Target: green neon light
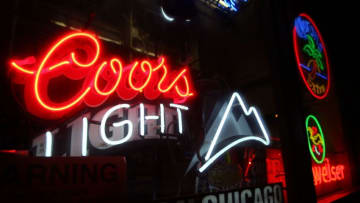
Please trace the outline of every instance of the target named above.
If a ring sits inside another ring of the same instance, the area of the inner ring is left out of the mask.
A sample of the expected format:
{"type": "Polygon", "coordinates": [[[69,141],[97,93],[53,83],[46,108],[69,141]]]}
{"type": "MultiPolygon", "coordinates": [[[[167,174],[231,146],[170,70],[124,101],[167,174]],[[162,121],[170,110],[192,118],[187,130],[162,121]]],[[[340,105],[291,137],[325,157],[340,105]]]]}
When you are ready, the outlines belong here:
{"type": "Polygon", "coordinates": [[[306,127],[307,137],[309,148],[310,153],[315,162],[319,164],[323,163],[323,162],[325,158],[326,150],[325,141],[321,126],[319,122],[316,117],[312,115],[308,115],[306,119],[306,127]],[[308,130],[307,130],[309,126],[309,121],[310,119],[314,120],[317,126],[319,132],[321,136],[322,142],[323,151],[322,155],[321,160],[318,160],[315,154],[313,153],[310,140],[311,133],[310,135],[308,130]]]}
{"type": "Polygon", "coordinates": [[[308,44],[307,44],[303,47],[304,53],[305,51],[308,55],[316,60],[317,65],[320,69],[322,72],[324,69],[324,67],[322,61],[322,55],[320,51],[316,48],[314,40],[310,35],[306,35],[308,40],[308,44]]]}

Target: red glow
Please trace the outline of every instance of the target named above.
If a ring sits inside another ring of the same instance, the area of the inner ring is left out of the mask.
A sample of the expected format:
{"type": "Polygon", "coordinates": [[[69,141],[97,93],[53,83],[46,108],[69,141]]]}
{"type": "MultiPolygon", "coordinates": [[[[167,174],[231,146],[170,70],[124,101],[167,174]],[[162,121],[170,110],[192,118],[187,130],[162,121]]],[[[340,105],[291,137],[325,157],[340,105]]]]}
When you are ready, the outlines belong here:
{"type": "Polygon", "coordinates": [[[0,153],[11,154],[15,155],[28,156],[28,154],[29,154],[27,150],[18,150],[13,149],[9,150],[0,150],[0,153]]]}
{"type": "Polygon", "coordinates": [[[94,86],[97,93],[101,95],[106,96],[111,94],[115,91],[118,86],[121,79],[122,73],[122,66],[121,62],[117,59],[112,59],[110,62],[110,66],[113,73],[116,74],[117,72],[114,67],[114,62],[116,62],[117,63],[119,67],[118,76],[116,81],[113,87],[109,91],[105,92],[101,91],[98,87],[98,80],[100,73],[107,64],[106,62],[103,62],[97,71],[95,77],[94,86]]]}
{"type": "Polygon", "coordinates": [[[147,61],[142,61],[140,67],[141,65],[141,70],[145,73],[147,73],[147,78],[144,82],[144,84],[139,87],[135,87],[135,86],[132,81],[134,77],[133,76],[135,70],[139,63],[137,62],[134,63],[133,67],[130,72],[129,75],[128,80],[129,78],[129,84],[131,88],[137,91],[142,92],[143,90],[148,84],[151,78],[151,75],[153,71],[151,67],[151,64],[147,61]],[[148,70],[147,72],[145,68],[144,70],[144,64],[146,64],[148,68],[148,70]]]}
{"type": "Polygon", "coordinates": [[[281,182],[283,185],[283,187],[286,187],[285,172],[283,164],[283,160],[281,150],[279,149],[271,148],[266,150],[266,159],[267,179],[267,183],[271,184],[272,183],[276,183],[281,182]]]}
{"type": "Polygon", "coordinates": [[[70,64],[70,62],[68,61],[64,61],[62,62],[57,64],[48,68],[50,69],[48,70],[52,70],[61,66],[64,65],[70,64]]]}
{"type": "Polygon", "coordinates": [[[330,67],[327,53],[325,44],[323,39],[315,23],[307,14],[303,13],[302,13],[298,16],[301,16],[307,19],[312,25],[315,29],[317,34],[318,34],[320,41],[323,47],[323,51],[326,63],[327,73],[327,84],[326,88],[325,93],[319,96],[313,91],[304,75],[303,70],[301,66],[300,57],[298,52],[299,52],[295,26],[294,25],[293,32],[293,43],[295,51],[296,59],[299,71],[304,82],[306,86],[309,91],[315,98],[319,99],[323,99],[328,95],[330,87],[330,67]]]}
{"type": "Polygon", "coordinates": [[[0,153],[15,153],[18,151],[14,150],[0,150],[0,153]]]}
{"type": "Polygon", "coordinates": [[[34,71],[28,70],[24,68],[21,67],[14,62],[11,62],[11,65],[18,70],[23,72],[27,74],[34,74],[34,71]]]}
{"type": "Polygon", "coordinates": [[[324,163],[319,166],[320,165],[316,165],[312,167],[313,174],[314,178],[314,184],[315,186],[332,182],[344,180],[345,176],[344,175],[344,165],[340,164],[338,165],[334,165],[330,164],[330,162],[328,158],[325,158],[324,163]]]}
{"type": "Polygon", "coordinates": [[[194,95],[191,84],[188,79],[187,69],[182,69],[178,74],[170,73],[166,67],[165,58],[161,57],[158,64],[153,64],[145,59],[140,62],[136,62],[131,66],[123,68],[121,61],[116,58],[112,58],[109,64],[107,60],[101,60],[101,54],[100,43],[92,34],[80,32],[76,32],[63,37],[54,44],[40,61],[40,65],[35,63],[35,58],[20,60],[11,60],[10,65],[14,71],[15,75],[12,82],[25,85],[25,94],[24,98],[27,109],[33,114],[40,117],[50,119],[56,119],[61,117],[77,108],[84,103],[88,106],[93,107],[98,106],[105,102],[110,95],[115,91],[122,100],[129,100],[135,98],[139,92],[144,94],[145,98],[152,100],[157,98],[162,94],[164,97],[173,99],[177,103],[185,102],[189,97],[194,95]],[[58,103],[51,100],[48,95],[49,81],[60,76],[64,76],[72,80],[83,81],[81,90],[64,102],[58,103]],[[101,87],[99,83],[100,78],[106,81],[106,85],[101,87]],[[26,68],[22,67],[26,64],[26,68]],[[136,67],[140,64],[140,68],[136,67]]]}

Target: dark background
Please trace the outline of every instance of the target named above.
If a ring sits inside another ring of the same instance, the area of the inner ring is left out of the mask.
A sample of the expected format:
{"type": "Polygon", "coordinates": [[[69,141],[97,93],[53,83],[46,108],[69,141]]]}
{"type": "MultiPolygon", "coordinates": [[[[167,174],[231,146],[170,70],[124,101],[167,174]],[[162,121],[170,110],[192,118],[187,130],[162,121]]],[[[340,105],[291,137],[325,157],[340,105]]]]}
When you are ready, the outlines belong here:
{"type": "MultiPolygon", "coordinates": [[[[292,46],[288,32],[295,16],[302,12],[308,13],[315,21],[326,43],[331,67],[332,81],[332,90],[338,102],[345,141],[348,146],[350,158],[354,160],[352,170],[360,169],[360,154],[357,118],[359,112],[356,107],[359,90],[357,68],[358,64],[357,49],[358,40],[356,3],[346,2],[318,0],[295,1],[265,1],[264,6],[257,7],[252,5],[246,10],[234,18],[224,17],[212,17],[213,13],[207,11],[197,18],[189,28],[179,24],[171,25],[167,31],[172,34],[167,40],[172,41],[179,38],[185,33],[199,39],[200,65],[204,78],[217,78],[223,86],[224,90],[228,85],[232,88],[240,88],[243,92],[252,91],[252,87],[261,85],[266,87],[271,84],[276,88],[282,88],[277,94],[279,103],[275,102],[271,105],[278,106],[288,100],[283,92],[290,92],[289,96],[294,96],[294,100],[302,98],[296,94],[302,91],[302,81],[287,81],[285,74],[297,74],[292,50],[292,46]],[[251,27],[251,23],[246,23],[247,19],[254,19],[265,26],[261,28],[251,27]],[[241,29],[248,29],[250,34],[237,36],[241,29]],[[257,42],[266,44],[266,49],[257,49],[257,42]],[[241,60],[242,70],[233,65],[239,60],[241,60]],[[268,69],[260,67],[266,66],[267,59],[272,65],[268,69]],[[259,42],[258,38],[268,39],[266,42],[259,42]],[[245,41],[235,40],[242,37],[247,37],[245,41]],[[228,67],[222,71],[218,71],[218,67],[228,67]],[[274,78],[279,79],[279,84],[273,82],[274,78]],[[285,68],[294,68],[288,73],[285,68]],[[246,46],[246,51],[238,49],[246,46]],[[252,16],[260,16],[257,18],[252,18],[252,16]],[[272,69],[276,65],[280,66],[272,69]]],[[[52,13],[38,13],[37,7],[43,1],[7,1],[0,7],[2,21],[0,59],[1,63],[0,78],[0,91],[2,96],[0,100],[0,149],[29,149],[31,141],[29,134],[34,135],[42,131],[44,126],[37,120],[32,118],[18,103],[12,93],[9,78],[7,77],[8,59],[19,53],[13,51],[16,43],[12,40],[15,32],[14,23],[20,18],[29,18],[41,23],[49,17],[52,13]]],[[[103,18],[115,21],[119,7],[112,7],[115,1],[107,1],[99,8],[90,5],[98,5],[98,1],[90,1],[89,5],[84,6],[84,1],[75,1],[74,5],[80,11],[85,6],[84,13],[93,11],[97,14],[96,18],[103,18]]],[[[296,105],[300,101],[293,101],[281,110],[296,122],[296,117],[302,110],[290,104],[296,105]]],[[[284,157],[290,170],[296,170],[296,161],[289,161],[294,156],[300,156],[308,151],[298,152],[289,152],[288,158],[284,157]]],[[[16,30],[16,35],[21,36],[25,39],[31,38],[38,29],[16,30]]],[[[63,1],[53,1],[54,5],[68,4],[63,1]]],[[[292,141],[282,137],[285,146],[292,141]]],[[[300,184],[297,189],[308,187],[304,181],[304,185],[300,184]]],[[[254,96],[251,101],[263,100],[254,96]]],[[[354,176],[354,180],[359,182],[359,177],[354,176]]],[[[253,0],[255,6],[258,0],[253,0]]],[[[264,109],[271,109],[274,107],[267,107],[264,109]]],[[[359,174],[359,170],[352,173],[359,174]]],[[[265,114],[275,113],[270,111],[265,114]]],[[[155,6],[160,2],[156,1],[155,6]]]]}

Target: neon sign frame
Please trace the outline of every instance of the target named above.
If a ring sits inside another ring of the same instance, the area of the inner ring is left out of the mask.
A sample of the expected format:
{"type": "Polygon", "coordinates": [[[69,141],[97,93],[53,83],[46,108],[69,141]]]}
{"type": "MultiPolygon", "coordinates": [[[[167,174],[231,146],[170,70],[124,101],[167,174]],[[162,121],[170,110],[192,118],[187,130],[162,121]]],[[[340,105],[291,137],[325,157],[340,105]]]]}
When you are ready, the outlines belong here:
{"type": "Polygon", "coordinates": [[[141,92],[146,99],[153,100],[161,96],[172,99],[174,103],[183,103],[189,98],[195,95],[189,79],[189,72],[186,67],[175,73],[168,70],[164,57],[159,58],[157,64],[152,63],[148,60],[136,61],[125,67],[124,68],[119,58],[114,57],[107,60],[101,60],[101,48],[100,43],[96,37],[92,34],[84,32],[77,32],[66,35],[55,42],[40,61],[40,63],[36,63],[35,57],[29,57],[22,60],[10,60],[10,70],[14,72],[11,82],[24,85],[24,98],[26,106],[29,112],[39,117],[49,119],[57,119],[62,117],[67,114],[71,113],[81,105],[85,104],[90,107],[95,107],[104,103],[115,91],[118,97],[126,101],[133,99],[141,92]],[[60,76],[64,76],[68,79],[78,81],[83,79],[82,89],[66,101],[60,103],[52,101],[49,97],[48,91],[49,85],[49,81],[60,76]],[[86,53],[86,62],[81,56],[79,49],[86,53]],[[106,82],[105,86],[101,87],[100,78],[106,82]]]}
{"type": "Polygon", "coordinates": [[[320,100],[326,98],[329,92],[330,86],[330,66],[325,44],[323,39],[314,21],[310,17],[310,16],[302,12],[295,20],[295,24],[293,30],[293,43],[298,69],[303,80],[305,84],[311,95],[320,100]],[[304,50],[302,50],[315,59],[310,63],[306,65],[301,63],[299,47],[298,42],[298,37],[297,30],[307,30],[307,32],[310,32],[310,27],[314,29],[311,31],[315,37],[317,37],[316,43],[318,48],[315,47],[315,43],[313,39],[310,35],[306,37],[311,37],[308,40],[309,44],[305,45],[304,50]],[[308,84],[312,81],[306,78],[304,73],[304,69],[307,71],[316,73],[312,77],[316,76],[325,80],[327,80],[325,88],[325,92],[322,94],[318,94],[314,91],[312,87],[315,89],[321,89],[315,84],[308,84]],[[326,71],[327,75],[325,76],[321,74],[318,70],[315,70],[315,66],[318,67],[324,66],[319,57],[321,57],[321,53],[319,54],[320,51],[317,49],[319,49],[323,52],[325,60],[326,71]],[[301,20],[302,18],[306,20],[308,24],[306,28],[297,28],[297,20],[301,20]],[[313,69],[309,67],[312,63],[313,67],[314,65],[313,69]]]}
{"type": "Polygon", "coordinates": [[[308,144],[310,153],[313,159],[317,164],[321,164],[324,161],[326,153],[326,148],[325,141],[321,126],[318,120],[315,116],[311,115],[308,115],[306,119],[305,124],[307,135],[308,144]],[[310,137],[311,137],[313,132],[309,126],[309,123],[310,119],[314,121],[317,126],[318,132],[319,132],[317,136],[320,138],[322,149],[323,150],[322,153],[321,159],[319,160],[314,153],[313,150],[310,137]]]}

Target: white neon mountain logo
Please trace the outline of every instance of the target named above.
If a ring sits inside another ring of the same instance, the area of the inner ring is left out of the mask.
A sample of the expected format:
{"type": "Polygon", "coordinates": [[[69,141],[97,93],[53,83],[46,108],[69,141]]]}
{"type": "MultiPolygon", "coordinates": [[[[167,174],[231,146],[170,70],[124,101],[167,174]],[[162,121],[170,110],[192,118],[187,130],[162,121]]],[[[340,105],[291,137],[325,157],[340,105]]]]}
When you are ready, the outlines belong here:
{"type": "MultiPolygon", "coordinates": [[[[231,148],[243,142],[252,140],[260,142],[266,145],[270,144],[269,136],[263,122],[256,109],[257,108],[251,107],[247,108],[244,101],[238,93],[234,91],[228,104],[225,102],[222,106],[218,114],[208,130],[207,130],[204,142],[200,149],[200,155],[202,158],[206,151],[206,154],[204,158],[205,161],[198,170],[202,172],[211,165],[214,161],[231,148]],[[240,109],[237,114],[234,112],[235,108],[240,109]],[[217,144],[219,149],[214,152],[214,149],[217,144]],[[255,128],[255,131],[251,130],[255,128]]],[[[190,163],[187,172],[199,161],[197,156],[195,155],[190,163]]]]}

